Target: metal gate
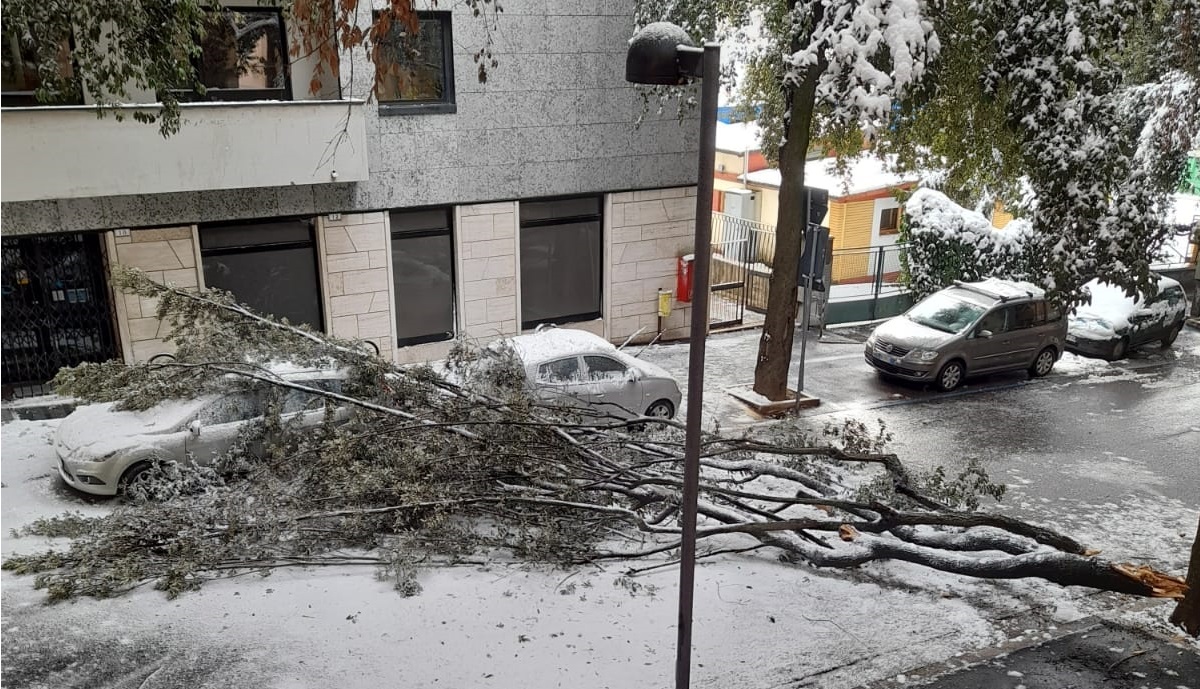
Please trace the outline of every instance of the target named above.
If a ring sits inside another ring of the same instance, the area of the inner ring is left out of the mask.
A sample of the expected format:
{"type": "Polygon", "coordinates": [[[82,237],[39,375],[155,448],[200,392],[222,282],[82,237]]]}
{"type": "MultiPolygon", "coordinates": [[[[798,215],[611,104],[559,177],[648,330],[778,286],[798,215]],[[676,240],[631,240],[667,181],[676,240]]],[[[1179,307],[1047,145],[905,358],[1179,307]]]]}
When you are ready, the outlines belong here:
{"type": "Polygon", "coordinates": [[[721,214],[713,213],[713,234],[711,270],[711,292],[709,310],[710,330],[740,325],[744,322],[747,299],[746,281],[751,263],[756,259],[756,244],[750,223],[741,219],[721,214]]]}
{"type": "Polygon", "coordinates": [[[48,392],[47,383],[60,368],[88,361],[99,362],[119,356],[119,350],[113,327],[112,314],[99,235],[77,233],[3,238],[2,284],[3,333],[2,342],[3,398],[22,397],[48,392]]]}

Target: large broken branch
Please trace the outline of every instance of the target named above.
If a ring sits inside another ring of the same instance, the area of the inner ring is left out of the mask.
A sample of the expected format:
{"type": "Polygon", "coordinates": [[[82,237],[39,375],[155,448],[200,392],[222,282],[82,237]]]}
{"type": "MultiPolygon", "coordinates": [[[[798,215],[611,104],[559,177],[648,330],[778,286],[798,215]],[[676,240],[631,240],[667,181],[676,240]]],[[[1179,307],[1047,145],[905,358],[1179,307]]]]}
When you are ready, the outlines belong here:
{"type": "MultiPolygon", "coordinates": [[[[567,563],[654,556],[678,548],[683,451],[681,424],[554,407],[530,397],[520,365],[498,356],[496,366],[476,366],[483,353],[460,342],[446,364],[459,375],[451,380],[423,367],[395,367],[348,342],[259,315],[218,292],[196,293],[156,284],[137,272],[125,271],[116,280],[138,295],[159,300],[160,317],[172,324],[178,359],[164,364],[83,366],[58,377],[63,392],[88,399],[118,399],[142,409],[165,397],[210,389],[234,376],[249,384],[303,392],[355,410],[350,423],[297,434],[274,417],[264,423],[280,435],[259,457],[243,449],[229,461],[251,466],[248,479],[222,482],[205,474],[203,493],[180,491],[164,503],[128,505],[76,529],[69,551],[8,559],[5,568],[37,573],[52,597],[118,594],[136,577],[155,580],[171,594],[194,587],[207,576],[286,563],[346,560],[348,550],[360,551],[398,577],[420,563],[470,560],[500,548],[528,559],[567,563]],[[344,391],[335,393],[278,377],[265,364],[282,359],[331,363],[350,371],[344,391]],[[640,547],[622,551],[613,543],[633,540],[640,547]]],[[[1072,537],[1016,518],[970,509],[981,492],[999,495],[974,466],[958,478],[932,480],[909,469],[862,425],[848,424],[832,436],[783,425],[740,438],[711,434],[703,439],[699,539],[746,540],[723,550],[773,547],[792,561],[818,567],[843,568],[895,559],[961,575],[995,579],[1030,578],[1144,596],[1180,597],[1184,582],[1153,570],[1103,561],[1072,537]]],[[[68,531],[75,522],[65,519],[32,529],[68,531]]],[[[189,468],[179,467],[174,481],[197,480],[189,468]]]]}

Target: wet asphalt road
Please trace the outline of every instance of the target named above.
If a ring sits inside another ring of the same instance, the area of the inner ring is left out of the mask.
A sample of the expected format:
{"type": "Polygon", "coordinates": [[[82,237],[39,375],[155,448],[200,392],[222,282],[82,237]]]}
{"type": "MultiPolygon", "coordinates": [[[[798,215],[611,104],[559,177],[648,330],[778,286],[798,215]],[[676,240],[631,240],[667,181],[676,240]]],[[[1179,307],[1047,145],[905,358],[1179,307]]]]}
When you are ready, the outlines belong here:
{"type": "Polygon", "coordinates": [[[1014,385],[1009,381],[987,381],[1000,389],[973,389],[949,397],[932,395],[917,402],[844,413],[864,419],[882,419],[895,433],[893,449],[914,466],[954,465],[975,457],[993,474],[1034,481],[1025,485],[1031,497],[1059,497],[1065,493],[1094,502],[1113,499],[1132,491],[1184,501],[1200,508],[1200,357],[1182,357],[1167,363],[1140,367],[1133,361],[1106,376],[1058,377],[1014,385]]]}

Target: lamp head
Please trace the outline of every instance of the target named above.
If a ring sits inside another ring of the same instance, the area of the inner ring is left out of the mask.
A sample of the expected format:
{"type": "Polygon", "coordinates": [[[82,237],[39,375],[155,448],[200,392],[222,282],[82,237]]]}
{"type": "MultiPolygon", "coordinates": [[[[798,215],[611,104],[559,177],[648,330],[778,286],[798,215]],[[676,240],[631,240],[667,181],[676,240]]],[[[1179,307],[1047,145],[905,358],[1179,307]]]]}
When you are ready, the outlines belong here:
{"type": "Polygon", "coordinates": [[[659,85],[680,85],[688,83],[691,77],[700,76],[696,71],[698,53],[702,53],[683,29],[669,22],[656,22],[647,25],[635,33],[629,42],[626,64],[626,80],[632,83],[659,85]]]}

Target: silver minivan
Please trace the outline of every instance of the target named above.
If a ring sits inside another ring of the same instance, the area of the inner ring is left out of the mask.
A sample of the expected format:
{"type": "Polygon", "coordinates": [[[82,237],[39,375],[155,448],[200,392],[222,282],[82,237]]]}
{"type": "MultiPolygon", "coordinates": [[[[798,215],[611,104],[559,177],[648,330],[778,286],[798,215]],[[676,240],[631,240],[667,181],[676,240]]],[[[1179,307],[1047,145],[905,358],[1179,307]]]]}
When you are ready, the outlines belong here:
{"type": "Polygon", "coordinates": [[[879,325],[868,339],[865,348],[865,360],[883,375],[932,384],[944,391],[954,390],[970,375],[1025,369],[1034,377],[1048,375],[1063,351],[1068,324],[1060,308],[1046,299],[1044,291],[1030,283],[990,278],[976,283],[959,282],[925,298],[903,314],[879,325]]]}

